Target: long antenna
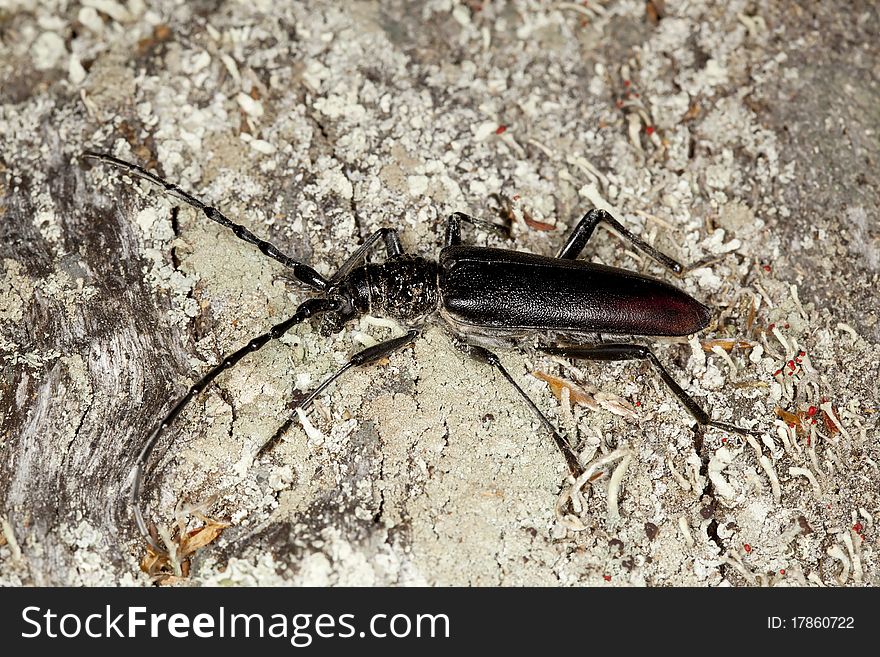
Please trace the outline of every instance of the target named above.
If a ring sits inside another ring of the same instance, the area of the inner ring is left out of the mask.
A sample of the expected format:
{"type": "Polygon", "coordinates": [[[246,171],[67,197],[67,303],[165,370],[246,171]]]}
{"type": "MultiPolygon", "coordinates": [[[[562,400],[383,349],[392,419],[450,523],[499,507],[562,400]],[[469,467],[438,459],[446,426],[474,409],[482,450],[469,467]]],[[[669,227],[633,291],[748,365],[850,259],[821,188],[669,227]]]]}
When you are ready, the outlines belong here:
{"type": "Polygon", "coordinates": [[[158,552],[162,551],[150,534],[140,500],[145,476],[148,466],[149,459],[157,443],[188,404],[194,398],[222,373],[236,364],[246,355],[258,350],[271,340],[279,338],[292,327],[305,321],[315,314],[338,308],[339,302],[322,298],[308,299],[300,305],[293,316],[274,326],[268,331],[252,339],[243,347],[224,357],[222,361],[191,386],[187,392],[155,426],[147,438],[136,459],[131,472],[131,489],[129,499],[137,528],[154,550],[158,552]]]}
{"type": "Polygon", "coordinates": [[[315,290],[325,291],[330,283],[313,268],[282,253],[277,247],[255,235],[245,227],[232,221],[217,209],[206,204],[194,196],[183,190],[178,186],[163,179],[138,165],[124,161],[110,155],[88,151],[83,153],[83,158],[112,165],[134,176],[148,181],[162,188],[164,192],[203,212],[207,218],[229,229],[240,239],[256,246],[261,252],[293,270],[293,274],[299,281],[315,290]]]}

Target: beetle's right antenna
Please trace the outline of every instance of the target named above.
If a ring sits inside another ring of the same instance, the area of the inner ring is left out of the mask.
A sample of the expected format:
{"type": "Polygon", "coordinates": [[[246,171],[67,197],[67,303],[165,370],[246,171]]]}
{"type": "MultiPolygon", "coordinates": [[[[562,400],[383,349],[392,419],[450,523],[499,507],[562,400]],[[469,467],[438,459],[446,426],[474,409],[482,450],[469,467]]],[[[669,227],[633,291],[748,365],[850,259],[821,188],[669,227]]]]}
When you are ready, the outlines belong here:
{"type": "Polygon", "coordinates": [[[308,299],[300,305],[293,316],[274,326],[267,332],[252,339],[243,347],[224,357],[221,362],[190,387],[188,391],[153,429],[148,436],[135,461],[131,474],[131,487],[129,499],[137,528],[156,553],[164,551],[155,541],[149,531],[140,499],[149,459],[158,441],[187,405],[193,399],[223,372],[236,364],[246,355],[258,350],[271,340],[279,338],[292,327],[305,321],[316,314],[337,308],[340,302],[322,298],[308,299]]]}
{"type": "Polygon", "coordinates": [[[168,194],[203,212],[207,218],[229,229],[240,239],[258,247],[261,252],[293,270],[293,274],[299,281],[315,290],[322,291],[327,289],[329,282],[311,267],[284,254],[273,245],[255,235],[245,227],[232,221],[216,208],[207,205],[175,184],[168,182],[143,168],[135,164],[124,161],[110,155],[88,151],[83,153],[84,158],[112,165],[134,176],[148,181],[160,187],[168,194]]]}

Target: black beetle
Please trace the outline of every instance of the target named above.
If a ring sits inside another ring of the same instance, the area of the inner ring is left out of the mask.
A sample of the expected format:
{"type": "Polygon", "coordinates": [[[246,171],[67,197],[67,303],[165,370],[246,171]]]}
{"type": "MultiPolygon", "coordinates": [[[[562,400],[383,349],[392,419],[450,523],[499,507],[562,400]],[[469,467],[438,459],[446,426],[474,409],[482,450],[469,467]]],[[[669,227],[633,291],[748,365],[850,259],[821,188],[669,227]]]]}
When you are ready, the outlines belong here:
{"type": "MultiPolygon", "coordinates": [[[[600,221],[606,223],[637,248],[679,275],[684,270],[680,264],[638,238],[604,210],[591,210],[581,219],[555,258],[508,250],[461,245],[461,224],[494,225],[458,212],[448,218],[444,246],[437,261],[404,253],[396,229],[382,228],[371,235],[328,280],[311,267],[289,257],[219,211],[141,167],[105,154],[86,152],[84,157],[113,165],[137,177],[148,180],[193,207],[292,270],[295,279],[320,294],[303,302],[292,316],[227,356],[192,386],[149,434],[132,467],[130,501],[139,531],[156,551],[160,550],[148,530],[139,501],[149,458],[159,439],[188,403],[220,374],[235,365],[240,359],[313,316],[323,315],[322,334],[339,332],[346,322],[366,313],[393,318],[411,328],[406,334],[359,351],[296,406],[305,408],[346,370],[374,362],[415,340],[427,319],[438,312],[453,333],[456,346],[469,355],[496,368],[513,385],[552,436],[574,477],[584,472],[573,449],[507,371],[491,348],[516,345],[525,339],[537,340],[537,349],[546,353],[588,360],[649,360],[669,387],[699,424],[744,434],[753,432],[730,424],[714,421],[674,380],[647,346],[628,343],[575,344],[595,335],[686,336],[707,327],[711,310],[674,286],[654,278],[623,269],[576,260],[600,221]],[[368,263],[369,252],[383,243],[388,258],[381,264],[368,263]]],[[[291,425],[292,417],[279,428],[269,445],[291,425]]]]}

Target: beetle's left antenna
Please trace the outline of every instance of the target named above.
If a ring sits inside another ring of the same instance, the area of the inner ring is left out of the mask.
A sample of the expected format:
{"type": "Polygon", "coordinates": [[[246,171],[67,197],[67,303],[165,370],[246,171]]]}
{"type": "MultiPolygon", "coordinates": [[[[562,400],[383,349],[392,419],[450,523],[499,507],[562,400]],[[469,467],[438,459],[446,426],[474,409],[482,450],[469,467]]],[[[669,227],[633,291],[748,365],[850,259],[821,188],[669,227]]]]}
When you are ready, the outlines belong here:
{"type": "Polygon", "coordinates": [[[121,160],[111,155],[88,151],[83,153],[83,158],[112,165],[134,176],[148,181],[162,188],[164,192],[179,199],[204,213],[207,218],[229,229],[240,239],[256,246],[264,254],[274,259],[292,270],[294,275],[299,281],[315,290],[322,291],[328,288],[329,282],[313,268],[282,253],[277,247],[255,235],[245,227],[232,221],[216,208],[209,206],[176,185],[165,180],[138,165],[121,160]]]}
{"type": "Polygon", "coordinates": [[[274,326],[268,331],[252,339],[243,347],[223,358],[221,362],[190,387],[188,391],[153,429],[148,436],[135,461],[131,474],[130,503],[138,530],[157,553],[165,551],[158,546],[148,529],[140,499],[144,480],[150,457],[158,441],[190,401],[194,398],[223,372],[236,364],[246,355],[258,350],[271,340],[279,338],[292,327],[305,321],[316,314],[337,308],[338,302],[322,298],[308,299],[299,306],[293,316],[274,326]]]}

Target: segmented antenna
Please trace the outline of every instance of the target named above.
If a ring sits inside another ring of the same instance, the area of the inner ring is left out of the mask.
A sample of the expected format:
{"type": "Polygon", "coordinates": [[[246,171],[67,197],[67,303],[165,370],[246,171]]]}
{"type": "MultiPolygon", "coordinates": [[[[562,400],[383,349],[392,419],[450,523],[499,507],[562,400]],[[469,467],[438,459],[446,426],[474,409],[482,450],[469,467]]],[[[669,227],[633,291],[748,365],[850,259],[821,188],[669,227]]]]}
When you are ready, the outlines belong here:
{"type": "Polygon", "coordinates": [[[111,155],[88,151],[83,153],[83,158],[109,164],[134,176],[148,181],[162,188],[164,192],[203,212],[207,218],[229,229],[240,239],[256,246],[264,254],[274,259],[292,270],[295,278],[312,289],[322,291],[328,288],[329,282],[313,268],[282,253],[277,247],[255,235],[245,227],[232,221],[217,209],[206,204],[182,189],[178,185],[169,182],[150,172],[138,165],[121,160],[111,155]]]}

